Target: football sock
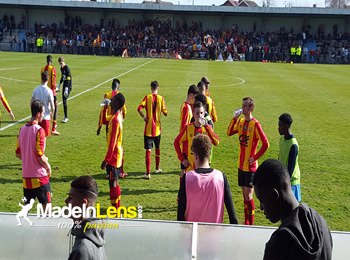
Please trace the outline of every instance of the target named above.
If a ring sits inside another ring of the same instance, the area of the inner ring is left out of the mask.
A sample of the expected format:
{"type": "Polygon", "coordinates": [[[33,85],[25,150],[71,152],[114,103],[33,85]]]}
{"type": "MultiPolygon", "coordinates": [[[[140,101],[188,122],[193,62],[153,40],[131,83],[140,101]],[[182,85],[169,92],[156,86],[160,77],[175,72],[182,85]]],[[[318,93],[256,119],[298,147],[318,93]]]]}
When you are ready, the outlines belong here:
{"type": "Polygon", "coordinates": [[[117,210],[120,205],[121,197],[121,193],[120,186],[118,185],[115,187],[111,187],[110,190],[110,199],[111,205],[115,207],[117,210]]]}
{"type": "Polygon", "coordinates": [[[55,131],[57,127],[57,122],[58,121],[54,120],[53,121],[52,131],[55,131]]]}
{"type": "Polygon", "coordinates": [[[156,148],[155,150],[156,154],[156,169],[158,170],[159,169],[160,159],[160,148],[156,148]]]}
{"type": "Polygon", "coordinates": [[[58,101],[54,102],[54,106],[53,121],[55,122],[57,118],[57,113],[58,109],[57,102],[58,101]]]}
{"type": "Polygon", "coordinates": [[[124,167],[123,169],[124,163],[124,154],[122,158],[122,163],[120,168],[120,172],[123,173],[124,173],[124,167]]]}
{"type": "Polygon", "coordinates": [[[151,160],[151,152],[150,150],[146,150],[146,173],[147,175],[150,174],[151,160]]]}
{"type": "Polygon", "coordinates": [[[252,199],[248,201],[248,215],[249,225],[254,225],[254,221],[255,209],[254,199],[252,199]]]}
{"type": "Polygon", "coordinates": [[[249,216],[248,209],[248,201],[244,199],[244,215],[245,219],[244,223],[245,225],[249,225],[249,221],[248,214],[249,216]]]}
{"type": "Polygon", "coordinates": [[[63,102],[64,113],[64,117],[67,118],[68,118],[67,111],[67,106],[66,102],[63,102]]]}

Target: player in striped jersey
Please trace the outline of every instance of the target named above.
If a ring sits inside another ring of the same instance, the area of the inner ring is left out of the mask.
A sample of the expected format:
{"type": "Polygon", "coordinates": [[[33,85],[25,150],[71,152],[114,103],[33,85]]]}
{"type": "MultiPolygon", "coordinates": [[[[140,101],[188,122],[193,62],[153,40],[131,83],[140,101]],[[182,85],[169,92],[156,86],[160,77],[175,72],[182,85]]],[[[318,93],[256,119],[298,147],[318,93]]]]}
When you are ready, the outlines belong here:
{"type": "MultiPolygon", "coordinates": [[[[113,115],[112,107],[111,107],[110,103],[109,103],[114,96],[119,93],[120,84],[121,84],[119,79],[115,78],[112,82],[111,88],[112,90],[105,93],[104,95],[104,99],[107,103],[101,108],[99,118],[97,133],[97,135],[100,135],[100,130],[101,132],[102,125],[106,125],[106,136],[108,132],[108,125],[110,120],[113,115]]],[[[127,111],[127,109],[125,103],[122,109],[122,118],[125,119],[127,111]]]]}
{"type": "Polygon", "coordinates": [[[197,84],[198,90],[199,88],[199,93],[205,96],[206,98],[206,102],[207,104],[206,109],[209,115],[214,123],[217,122],[217,116],[216,109],[214,103],[214,102],[211,97],[207,96],[206,93],[206,89],[205,84],[201,81],[197,84]]]}
{"type": "Polygon", "coordinates": [[[159,168],[160,162],[160,149],[161,129],[161,125],[160,118],[162,112],[166,117],[168,113],[166,106],[164,98],[160,95],[158,95],[159,85],[157,81],[152,81],[150,85],[152,93],[145,96],[141,102],[137,109],[138,112],[145,122],[144,135],[144,147],[146,150],[145,160],[146,162],[146,172],[143,178],[148,180],[150,177],[151,155],[151,150],[153,147],[153,143],[155,144],[156,156],[156,168],[155,173],[159,173],[163,171],[159,168]],[[144,108],[146,112],[145,116],[142,111],[144,108]]]}
{"type": "Polygon", "coordinates": [[[0,99],[8,113],[9,113],[13,121],[15,118],[15,116],[12,111],[4,94],[1,85],[0,88],[0,99]]]}
{"type": "Polygon", "coordinates": [[[197,87],[194,84],[189,86],[187,94],[187,97],[185,101],[182,105],[180,109],[180,131],[187,125],[191,123],[191,120],[193,116],[192,108],[195,98],[195,96],[199,94],[199,91],[197,87]]]}
{"type": "Polygon", "coordinates": [[[184,128],[174,140],[174,145],[178,158],[182,165],[181,167],[183,170],[181,173],[180,177],[182,177],[184,173],[193,169],[197,169],[194,163],[193,153],[191,149],[194,136],[201,133],[209,136],[212,144],[217,145],[219,144],[219,139],[217,135],[204,117],[205,109],[202,103],[197,100],[194,105],[194,117],[195,121],[184,128]]]}
{"type": "MultiPolygon", "coordinates": [[[[113,79],[112,84],[112,90],[105,93],[103,97],[104,99],[105,104],[101,109],[99,118],[98,123],[97,131],[97,135],[100,135],[102,125],[106,125],[106,139],[108,136],[108,128],[109,122],[114,114],[113,111],[112,107],[110,103],[112,99],[116,94],[121,93],[119,92],[120,84],[120,80],[118,79],[113,79]]],[[[122,165],[120,168],[120,173],[118,177],[123,178],[129,175],[124,171],[124,152],[123,154],[123,158],[122,165]]],[[[122,117],[119,120],[124,121],[127,112],[126,105],[125,103],[122,109],[122,113],[118,116],[122,117]]]]}
{"type": "Polygon", "coordinates": [[[57,130],[57,118],[58,108],[57,104],[56,87],[56,70],[54,66],[52,64],[52,57],[53,56],[49,55],[47,57],[47,65],[43,66],[41,70],[41,74],[45,71],[47,71],[49,77],[48,82],[48,86],[52,91],[54,99],[53,118],[53,122],[52,129],[51,133],[54,135],[58,135],[60,134],[57,130]]]}
{"type": "MultiPolygon", "coordinates": [[[[105,93],[104,96],[104,100],[107,100],[107,102],[101,109],[99,117],[98,129],[97,130],[97,135],[100,135],[100,132],[103,124],[106,125],[106,136],[108,139],[108,126],[111,119],[114,114],[110,103],[112,98],[117,94],[119,93],[120,81],[119,79],[115,78],[112,82],[111,91],[105,93]]],[[[123,155],[122,164],[120,168],[120,173],[119,178],[123,178],[129,175],[124,171],[124,152],[123,155]]],[[[124,104],[122,108],[122,113],[119,114],[121,122],[125,119],[127,111],[126,105],[124,104]]]]}
{"type": "MultiPolygon", "coordinates": [[[[190,125],[192,118],[193,120],[193,113],[192,108],[196,95],[198,95],[199,91],[197,87],[193,83],[188,89],[187,97],[185,102],[182,105],[180,109],[180,131],[185,128],[189,123],[190,125]]],[[[185,168],[181,163],[181,172],[180,177],[181,175],[182,177],[185,172],[185,168]]]]}
{"type": "Polygon", "coordinates": [[[209,77],[204,76],[201,78],[201,82],[203,82],[205,86],[205,95],[209,97],[210,97],[210,95],[209,86],[211,82],[210,81],[208,78],[209,77]]]}
{"type": "Polygon", "coordinates": [[[118,178],[120,173],[120,169],[122,165],[123,153],[122,140],[123,142],[123,129],[121,117],[121,110],[125,103],[125,98],[120,92],[112,98],[111,105],[114,113],[109,123],[108,132],[108,149],[104,159],[101,165],[101,169],[106,169],[109,180],[110,194],[110,200],[112,205],[116,208],[120,207],[121,195],[121,190],[119,185],[118,178]]]}
{"type": "Polygon", "coordinates": [[[32,118],[25,126],[21,127],[17,141],[16,154],[17,157],[22,160],[23,189],[27,204],[32,199],[38,198],[38,201],[42,204],[44,209],[45,209],[47,203],[51,203],[51,190],[50,185],[51,167],[45,154],[46,141],[45,132],[43,128],[39,124],[43,119],[45,111],[45,106],[40,100],[34,100],[31,104],[31,108],[32,118]]]}
{"type": "Polygon", "coordinates": [[[258,120],[253,117],[252,113],[254,109],[254,100],[250,97],[245,97],[242,101],[242,111],[243,117],[240,117],[240,112],[234,114],[234,116],[227,130],[227,135],[230,136],[238,134],[240,145],[240,149],[238,161],[238,183],[242,188],[244,203],[245,225],[254,225],[254,219],[255,207],[253,197],[254,190],[253,187],[253,177],[258,165],[257,161],[265,152],[269,146],[268,140],[258,120]],[[257,146],[259,142],[263,143],[257,152],[257,146]]]}

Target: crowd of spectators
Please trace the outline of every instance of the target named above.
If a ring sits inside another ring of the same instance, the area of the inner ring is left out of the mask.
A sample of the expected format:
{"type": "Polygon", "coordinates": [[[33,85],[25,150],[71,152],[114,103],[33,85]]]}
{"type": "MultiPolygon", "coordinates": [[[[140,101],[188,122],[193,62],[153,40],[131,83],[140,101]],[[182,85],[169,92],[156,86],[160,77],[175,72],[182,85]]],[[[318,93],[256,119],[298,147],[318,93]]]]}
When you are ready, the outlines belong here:
{"type": "MultiPolygon", "coordinates": [[[[181,24],[178,20],[174,26],[170,20],[151,20],[143,21],[129,20],[127,26],[122,26],[119,21],[112,18],[107,21],[101,18],[99,24],[83,24],[81,16],[66,16],[65,20],[57,24],[46,25],[35,23],[33,32],[27,32],[25,39],[16,39],[15,35],[10,42],[12,50],[20,51],[79,54],[88,55],[107,55],[137,57],[153,57],[172,58],[179,54],[184,59],[217,59],[222,56],[225,61],[230,55],[235,60],[278,62],[290,62],[292,59],[290,55],[291,47],[301,47],[302,53],[296,62],[324,63],[335,63],[350,64],[350,33],[339,33],[336,24],[332,29],[332,33],[325,33],[325,29],[321,24],[316,30],[310,26],[304,26],[297,32],[281,27],[278,31],[266,32],[259,32],[254,24],[251,32],[242,31],[237,24],[223,30],[204,30],[202,23],[198,21],[194,21],[189,24],[184,20],[181,24]],[[38,48],[37,44],[39,37],[44,45],[38,48]]],[[[0,25],[0,29],[12,30],[15,26],[14,17],[6,15],[0,25]]],[[[23,25],[22,21],[18,25],[19,29],[23,25]]]]}

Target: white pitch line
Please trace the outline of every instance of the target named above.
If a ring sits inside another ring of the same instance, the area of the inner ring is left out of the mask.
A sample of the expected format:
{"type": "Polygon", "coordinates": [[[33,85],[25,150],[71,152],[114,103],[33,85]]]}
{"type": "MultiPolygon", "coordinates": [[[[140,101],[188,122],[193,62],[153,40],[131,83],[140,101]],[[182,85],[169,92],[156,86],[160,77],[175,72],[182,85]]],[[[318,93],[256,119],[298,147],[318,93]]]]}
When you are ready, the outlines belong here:
{"type": "Polygon", "coordinates": [[[10,78],[4,77],[0,77],[0,79],[10,80],[11,81],[22,82],[33,83],[34,84],[39,82],[37,82],[29,81],[17,79],[10,78]]]}
{"type": "Polygon", "coordinates": [[[241,80],[240,81],[239,83],[235,83],[226,85],[224,85],[224,87],[229,86],[240,85],[245,83],[245,80],[241,78],[232,76],[229,76],[229,77],[237,79],[241,80]]]}
{"type": "MultiPolygon", "coordinates": [[[[91,91],[97,88],[115,78],[121,77],[144,66],[154,61],[155,60],[151,60],[138,66],[123,73],[116,76],[114,76],[95,86],[89,89],[83,91],[71,97],[69,97],[69,100],[71,100],[81,95],[91,91]]],[[[4,127],[0,128],[0,132],[5,130],[19,123],[29,119],[32,116],[27,116],[29,117],[23,118],[21,119],[4,127]]],[[[58,103],[58,105],[62,104],[62,101],[58,103]]]]}

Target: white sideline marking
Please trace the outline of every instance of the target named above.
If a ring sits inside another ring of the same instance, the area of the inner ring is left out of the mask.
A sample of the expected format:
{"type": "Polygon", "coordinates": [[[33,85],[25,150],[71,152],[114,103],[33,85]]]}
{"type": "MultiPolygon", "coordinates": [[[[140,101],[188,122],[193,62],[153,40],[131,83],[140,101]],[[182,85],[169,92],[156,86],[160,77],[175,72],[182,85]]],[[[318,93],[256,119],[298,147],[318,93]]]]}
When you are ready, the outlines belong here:
{"type": "MultiPolygon", "coordinates": [[[[97,85],[93,87],[83,91],[71,97],[69,97],[69,100],[75,99],[75,98],[80,96],[81,95],[91,91],[97,88],[111,80],[117,77],[117,78],[125,75],[146,65],[154,61],[155,60],[151,60],[138,66],[125,72],[120,74],[116,76],[114,76],[97,85]]],[[[3,131],[19,123],[29,119],[32,116],[27,116],[29,117],[23,118],[21,119],[4,127],[0,128],[0,131],[3,131]]],[[[58,105],[62,104],[62,101],[58,103],[58,105]]]]}

